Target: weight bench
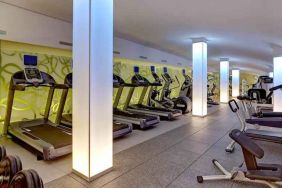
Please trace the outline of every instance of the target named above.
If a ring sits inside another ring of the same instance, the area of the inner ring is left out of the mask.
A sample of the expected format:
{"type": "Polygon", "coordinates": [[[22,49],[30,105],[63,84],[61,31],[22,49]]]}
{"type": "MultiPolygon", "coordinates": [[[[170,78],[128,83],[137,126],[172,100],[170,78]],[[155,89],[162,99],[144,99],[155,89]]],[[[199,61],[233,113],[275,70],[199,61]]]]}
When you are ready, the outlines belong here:
{"type": "Polygon", "coordinates": [[[251,139],[239,130],[235,129],[229,135],[233,140],[241,146],[244,158],[244,160],[247,170],[240,170],[244,164],[242,164],[238,167],[233,168],[232,172],[227,171],[215,158],[212,162],[224,175],[199,176],[197,176],[197,180],[200,184],[207,180],[232,180],[248,182],[258,183],[266,185],[272,188],[275,188],[282,185],[282,165],[278,164],[271,164],[257,163],[256,158],[262,159],[264,155],[264,151],[251,139]]]}
{"type": "MultiPolygon", "coordinates": [[[[243,101],[242,104],[244,113],[242,113],[242,110],[240,110],[239,106],[236,101],[233,99],[228,102],[228,103],[230,107],[231,111],[235,113],[241,124],[241,129],[240,127],[241,132],[243,132],[249,137],[253,139],[282,144],[282,133],[269,130],[253,129],[247,129],[246,124],[246,123],[254,125],[258,125],[263,127],[282,128],[282,117],[269,117],[271,116],[260,118],[262,117],[246,117],[246,115],[242,115],[247,113],[246,105],[243,101]]],[[[227,146],[226,151],[227,152],[233,152],[235,145],[235,141],[233,141],[227,146]]],[[[245,100],[243,97],[237,98],[242,101],[245,100]]]]}

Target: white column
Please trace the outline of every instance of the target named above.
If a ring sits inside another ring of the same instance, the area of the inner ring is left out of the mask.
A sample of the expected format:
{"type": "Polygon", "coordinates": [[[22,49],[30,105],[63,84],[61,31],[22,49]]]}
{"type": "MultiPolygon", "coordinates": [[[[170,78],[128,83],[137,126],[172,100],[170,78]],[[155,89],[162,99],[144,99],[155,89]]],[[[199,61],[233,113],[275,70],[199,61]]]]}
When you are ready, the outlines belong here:
{"type": "Polygon", "coordinates": [[[227,58],[224,58],[220,59],[220,102],[223,103],[227,103],[229,100],[229,59],[227,58]]]}
{"type": "Polygon", "coordinates": [[[240,71],[238,70],[232,70],[232,97],[236,97],[240,95],[240,71]]]}
{"type": "Polygon", "coordinates": [[[199,116],[203,117],[207,115],[207,43],[206,39],[193,39],[192,49],[193,63],[193,87],[192,92],[193,90],[192,103],[192,114],[195,116],[199,116]]]}
{"type": "MultiPolygon", "coordinates": [[[[282,57],[274,57],[273,62],[273,86],[277,86],[282,84],[282,57]]],[[[274,109],[275,112],[282,112],[282,90],[279,89],[279,90],[274,91],[274,95],[273,99],[274,109]]]]}
{"type": "Polygon", "coordinates": [[[269,72],[269,77],[273,78],[273,72],[269,72]]]}
{"type": "Polygon", "coordinates": [[[112,77],[113,27],[113,0],[74,0],[73,3],[73,171],[89,181],[101,175],[112,168],[113,149],[112,110],[112,77]]]}

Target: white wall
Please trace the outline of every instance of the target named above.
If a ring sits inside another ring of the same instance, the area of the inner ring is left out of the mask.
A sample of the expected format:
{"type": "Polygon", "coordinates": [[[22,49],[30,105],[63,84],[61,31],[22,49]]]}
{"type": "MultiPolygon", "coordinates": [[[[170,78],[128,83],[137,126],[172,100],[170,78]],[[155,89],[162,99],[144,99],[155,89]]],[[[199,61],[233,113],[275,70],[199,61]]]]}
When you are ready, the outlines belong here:
{"type": "MultiPolygon", "coordinates": [[[[68,42],[72,43],[72,23],[67,22],[46,16],[24,9],[10,5],[0,2],[0,30],[6,31],[8,33],[5,35],[0,34],[0,39],[46,46],[60,48],[64,48],[71,49],[71,47],[59,44],[60,41],[68,42]]],[[[191,66],[192,62],[184,58],[149,47],[133,42],[123,39],[115,37],[114,40],[114,50],[121,54],[114,54],[114,56],[119,57],[130,58],[128,59],[145,60],[139,57],[141,56],[147,57],[146,61],[182,66],[191,66]],[[167,62],[162,62],[163,59],[167,62]]]]}
{"type": "Polygon", "coordinates": [[[33,44],[53,47],[62,48],[71,48],[71,47],[59,44],[59,41],[72,42],[72,24],[46,16],[39,14],[20,8],[0,2],[0,30],[4,30],[8,33],[5,35],[0,35],[0,39],[20,42],[33,44]]]}
{"type": "Polygon", "coordinates": [[[182,66],[191,66],[191,61],[181,57],[168,53],[149,47],[145,46],[123,39],[115,37],[114,42],[114,50],[115,52],[119,52],[121,54],[114,54],[114,56],[119,57],[123,57],[131,59],[140,60],[145,60],[147,61],[160,63],[173,65],[182,66]],[[140,56],[143,56],[148,58],[146,59],[140,58],[140,56]],[[166,62],[162,62],[162,60],[166,60],[166,62]]]}

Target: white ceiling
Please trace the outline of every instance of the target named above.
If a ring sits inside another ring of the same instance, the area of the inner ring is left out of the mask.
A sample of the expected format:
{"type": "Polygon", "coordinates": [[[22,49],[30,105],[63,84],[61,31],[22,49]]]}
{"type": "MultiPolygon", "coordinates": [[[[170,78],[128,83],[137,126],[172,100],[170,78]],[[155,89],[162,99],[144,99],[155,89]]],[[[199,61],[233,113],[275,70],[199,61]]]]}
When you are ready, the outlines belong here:
{"type": "Polygon", "coordinates": [[[191,58],[191,42],[190,38],[205,37],[209,40],[208,52],[209,60],[218,63],[220,57],[226,57],[230,58],[232,66],[244,69],[257,69],[263,71],[270,71],[272,67],[272,56],[273,58],[272,46],[277,45],[282,45],[282,16],[281,12],[282,8],[282,0],[238,0],[234,1],[230,0],[146,0],[139,1],[125,0],[117,0],[115,3],[115,31],[121,35],[135,40],[154,45],[160,48],[191,58]]]}
{"type": "MultiPolygon", "coordinates": [[[[115,32],[117,36],[132,40],[191,59],[191,38],[205,37],[209,40],[208,44],[208,53],[210,65],[218,65],[219,58],[224,57],[230,58],[231,65],[235,68],[239,68],[243,70],[249,70],[256,69],[260,71],[271,71],[272,67],[273,47],[282,45],[282,16],[281,12],[282,8],[282,0],[238,0],[234,1],[230,0],[114,0],[115,6],[115,32]]],[[[0,0],[57,18],[68,21],[72,21],[72,0],[0,0]]]]}
{"type": "Polygon", "coordinates": [[[72,20],[72,0],[0,0],[0,2],[2,2],[20,7],[31,11],[46,15],[52,17],[69,22],[73,21],[72,20]]]}

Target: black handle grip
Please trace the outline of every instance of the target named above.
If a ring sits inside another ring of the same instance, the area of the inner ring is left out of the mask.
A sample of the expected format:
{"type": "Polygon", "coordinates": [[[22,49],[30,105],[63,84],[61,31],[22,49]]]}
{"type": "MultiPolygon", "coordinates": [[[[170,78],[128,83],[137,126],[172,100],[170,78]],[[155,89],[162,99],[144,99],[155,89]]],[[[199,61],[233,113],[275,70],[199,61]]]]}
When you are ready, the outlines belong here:
{"type": "Polygon", "coordinates": [[[237,112],[239,109],[239,107],[236,101],[236,100],[233,99],[228,102],[229,106],[233,113],[234,111],[234,113],[237,112]],[[235,104],[235,108],[233,104],[233,102],[235,104]]]}
{"type": "Polygon", "coordinates": [[[274,91],[280,89],[282,89],[282,85],[278,85],[278,86],[273,87],[268,90],[270,91],[274,91]]]}

